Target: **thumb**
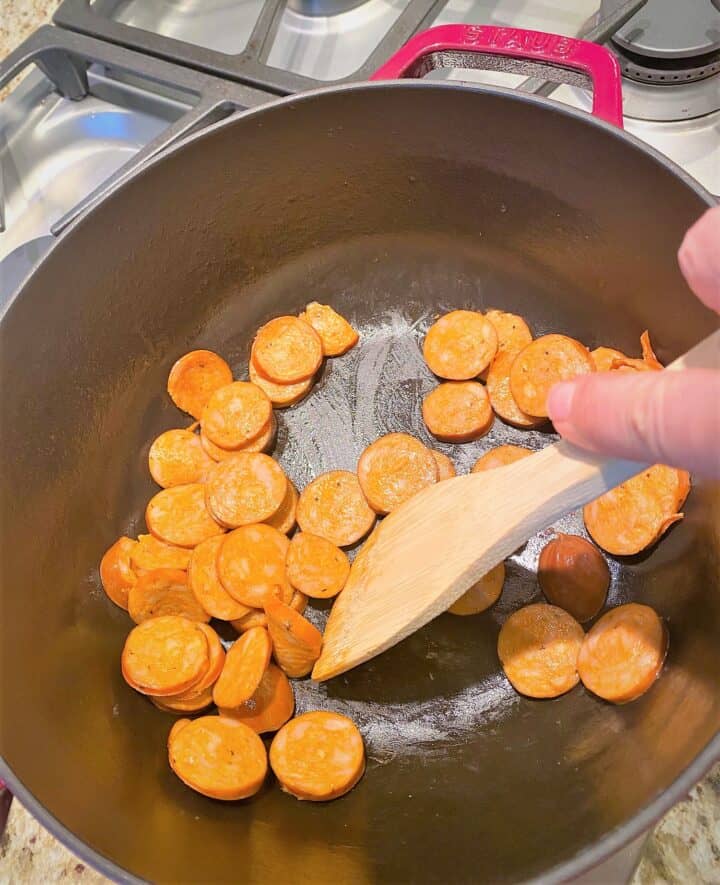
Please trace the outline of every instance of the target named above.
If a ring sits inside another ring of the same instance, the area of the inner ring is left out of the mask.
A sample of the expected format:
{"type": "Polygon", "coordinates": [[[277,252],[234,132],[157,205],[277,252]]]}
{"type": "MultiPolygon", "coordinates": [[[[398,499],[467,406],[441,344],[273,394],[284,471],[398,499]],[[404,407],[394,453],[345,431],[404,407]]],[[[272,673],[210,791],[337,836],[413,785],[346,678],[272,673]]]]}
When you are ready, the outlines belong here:
{"type": "Polygon", "coordinates": [[[567,440],[590,451],[645,463],[661,463],[694,471],[704,476],[720,478],[720,372],[707,369],[688,369],[681,372],[613,373],[607,372],[584,375],[572,381],[555,384],[550,393],[548,403],[549,413],[556,429],[567,440]]]}
{"type": "Polygon", "coordinates": [[[720,314],[720,205],[708,210],[704,214],[690,229],[686,234],[678,254],[679,265],[690,287],[707,306],[720,314]]]}

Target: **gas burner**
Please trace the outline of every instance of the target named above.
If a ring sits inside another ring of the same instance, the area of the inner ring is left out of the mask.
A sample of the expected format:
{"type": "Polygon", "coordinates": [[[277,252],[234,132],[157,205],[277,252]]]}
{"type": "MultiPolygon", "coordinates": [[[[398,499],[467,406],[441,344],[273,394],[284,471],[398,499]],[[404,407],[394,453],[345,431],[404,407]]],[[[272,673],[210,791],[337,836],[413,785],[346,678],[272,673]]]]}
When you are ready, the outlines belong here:
{"type": "Polygon", "coordinates": [[[368,0],[288,0],[287,7],[297,13],[307,16],[329,16],[346,12],[364,4],[368,0]]]}
{"type": "MultiPolygon", "coordinates": [[[[720,111],[720,25],[716,5],[719,0],[695,0],[691,3],[680,3],[675,0],[648,0],[645,6],[612,36],[608,46],[618,57],[624,78],[623,107],[625,116],[637,120],[667,122],[696,119],[720,111]]],[[[602,0],[601,17],[608,14],[617,0],[602,0]]]]}
{"type": "Polygon", "coordinates": [[[720,50],[688,58],[670,58],[652,57],[632,52],[623,46],[619,45],[613,37],[613,50],[619,59],[624,76],[634,81],[656,85],[671,85],[699,81],[720,73],[720,50]]]}
{"type": "Polygon", "coordinates": [[[690,83],[710,77],[720,72],[720,50],[686,58],[667,58],[644,55],[630,50],[618,44],[615,36],[612,41],[612,48],[619,60],[624,76],[639,83],[650,83],[654,86],[673,85],[680,83],[690,83]]]}
{"type": "MultiPolygon", "coordinates": [[[[720,23],[714,3],[709,0],[696,0],[692,3],[679,3],[675,0],[648,0],[646,6],[612,36],[611,47],[619,57],[624,75],[634,81],[656,85],[669,85],[692,82],[708,78],[720,72],[720,23]]],[[[609,3],[603,2],[604,12],[609,3]]]]}

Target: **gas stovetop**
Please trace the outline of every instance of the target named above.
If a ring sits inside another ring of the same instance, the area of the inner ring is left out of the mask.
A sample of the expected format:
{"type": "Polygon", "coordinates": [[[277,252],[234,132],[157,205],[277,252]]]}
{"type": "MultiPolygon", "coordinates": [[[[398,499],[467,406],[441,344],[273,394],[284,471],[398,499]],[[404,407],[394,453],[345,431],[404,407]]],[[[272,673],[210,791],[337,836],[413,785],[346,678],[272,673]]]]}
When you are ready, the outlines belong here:
{"type": "MultiPolygon", "coordinates": [[[[516,26],[605,42],[617,55],[623,69],[625,128],[669,156],[714,193],[720,194],[720,0],[646,0],[522,0],[281,0],[65,0],[56,12],[54,27],[41,28],[0,65],[0,89],[25,67],[35,67],[0,106],[0,296],[12,290],[64,228],[109,186],[137,163],[186,135],[225,116],[310,87],[365,79],[413,34],[434,25],[454,22],[516,26]]],[[[550,94],[548,85],[506,73],[438,69],[430,77],[496,84],[550,94]]],[[[576,86],[553,88],[553,98],[589,110],[591,95],[576,86]]]]}

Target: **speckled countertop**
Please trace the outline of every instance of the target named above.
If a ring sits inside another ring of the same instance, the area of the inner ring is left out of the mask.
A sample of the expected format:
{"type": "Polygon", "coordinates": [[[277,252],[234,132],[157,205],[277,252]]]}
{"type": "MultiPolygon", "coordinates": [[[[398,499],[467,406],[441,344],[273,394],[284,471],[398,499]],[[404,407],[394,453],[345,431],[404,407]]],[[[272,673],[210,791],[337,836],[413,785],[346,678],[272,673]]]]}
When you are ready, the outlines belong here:
{"type": "MultiPolygon", "coordinates": [[[[633,885],[654,885],[658,883],[677,883],[697,885],[720,885],[720,764],[696,788],[687,799],[670,811],[657,827],[645,846],[642,860],[633,880],[633,885]]],[[[14,799],[6,829],[0,841],[0,885],[37,885],[67,881],[93,885],[107,881],[68,851],[37,822],[18,801],[14,799]]],[[[0,0],[0,58],[15,47],[33,30],[50,19],[60,0],[0,0]]]]}
{"type": "MultiPolygon", "coordinates": [[[[9,52],[17,46],[34,30],[40,25],[48,22],[59,4],[60,0],[0,0],[0,58],[4,58],[9,52]]],[[[12,82],[4,90],[0,90],[0,100],[14,87],[12,82]]]]}
{"type": "Polygon", "coordinates": [[[0,57],[4,57],[10,50],[14,48],[34,30],[40,25],[48,22],[59,4],[59,0],[0,0],[0,57]]]}

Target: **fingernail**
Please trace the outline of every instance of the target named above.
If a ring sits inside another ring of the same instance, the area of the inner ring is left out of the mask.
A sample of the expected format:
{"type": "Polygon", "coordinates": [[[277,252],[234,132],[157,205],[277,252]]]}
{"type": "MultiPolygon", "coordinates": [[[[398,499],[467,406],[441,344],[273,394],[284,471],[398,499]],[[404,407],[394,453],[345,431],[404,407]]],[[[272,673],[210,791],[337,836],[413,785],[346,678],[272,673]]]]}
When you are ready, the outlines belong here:
{"type": "Polygon", "coordinates": [[[575,385],[571,383],[558,383],[552,387],[548,399],[548,409],[551,420],[556,424],[567,420],[571,414],[573,398],[575,394],[575,385]]]}

